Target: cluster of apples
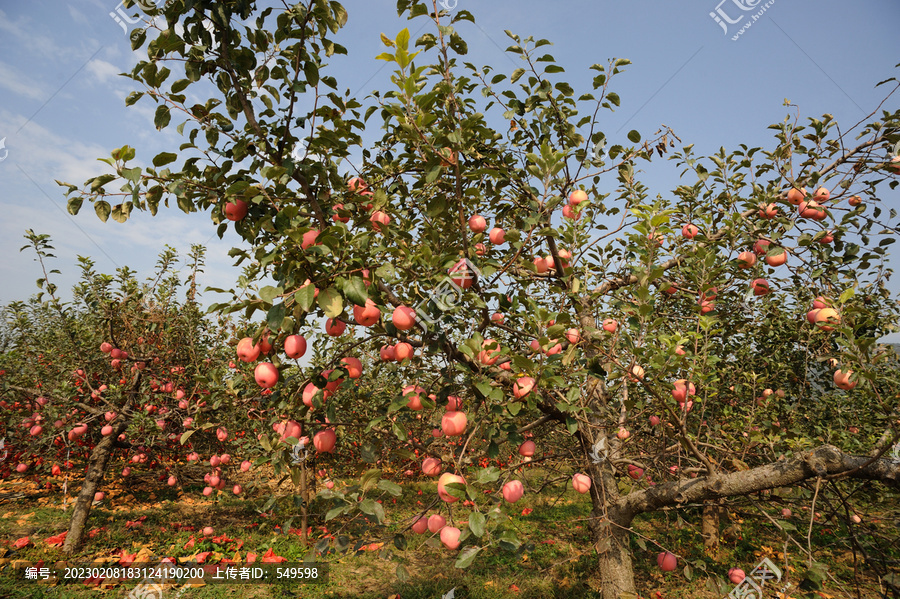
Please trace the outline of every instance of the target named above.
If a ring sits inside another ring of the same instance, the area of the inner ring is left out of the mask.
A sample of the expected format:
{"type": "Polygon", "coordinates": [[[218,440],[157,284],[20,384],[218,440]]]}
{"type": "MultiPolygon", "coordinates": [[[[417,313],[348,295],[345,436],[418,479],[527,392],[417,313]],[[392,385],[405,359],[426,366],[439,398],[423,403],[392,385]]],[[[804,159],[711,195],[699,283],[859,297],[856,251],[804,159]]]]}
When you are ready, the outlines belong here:
{"type": "Polygon", "coordinates": [[[787,201],[798,208],[798,213],[801,218],[807,218],[819,221],[824,220],[827,216],[827,210],[823,204],[829,200],[831,196],[830,191],[824,187],[820,187],[814,193],[812,199],[807,199],[807,192],[806,188],[797,189],[793,188],[787,192],[786,197],[787,201]]]}
{"type": "Polygon", "coordinates": [[[577,220],[581,218],[580,210],[576,207],[589,198],[584,190],[579,189],[573,191],[570,195],[568,204],[563,207],[562,211],[563,217],[572,220],[577,220]]]}
{"type": "Polygon", "coordinates": [[[836,310],[828,305],[829,301],[825,298],[819,295],[813,302],[813,306],[806,316],[808,322],[823,331],[832,331],[834,326],[840,324],[841,320],[840,313],[836,310]]]}
{"type": "Polygon", "coordinates": [[[461,532],[459,528],[448,526],[445,518],[439,514],[433,514],[430,516],[422,516],[418,518],[411,528],[414,533],[418,534],[422,534],[427,531],[433,534],[440,534],[440,540],[447,548],[453,550],[459,548],[461,532]]]}

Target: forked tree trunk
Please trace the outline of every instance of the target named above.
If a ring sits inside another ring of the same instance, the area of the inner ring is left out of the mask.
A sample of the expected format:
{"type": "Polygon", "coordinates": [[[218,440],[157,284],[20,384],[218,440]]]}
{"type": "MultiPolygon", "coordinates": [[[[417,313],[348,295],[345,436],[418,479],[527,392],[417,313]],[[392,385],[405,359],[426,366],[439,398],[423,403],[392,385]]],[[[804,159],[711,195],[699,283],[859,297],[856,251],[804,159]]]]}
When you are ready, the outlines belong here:
{"type": "MultiPolygon", "coordinates": [[[[590,492],[592,503],[590,526],[594,545],[599,554],[599,571],[603,599],[618,599],[623,596],[636,595],[632,559],[629,543],[629,529],[633,517],[616,508],[616,503],[619,498],[617,483],[607,459],[598,464],[589,457],[587,471],[592,480],[590,492]]],[[[592,443],[595,435],[605,435],[605,430],[596,428],[592,431],[583,431],[581,438],[586,457],[590,448],[587,444],[592,443]]]]}
{"type": "Polygon", "coordinates": [[[86,522],[89,516],[94,496],[104,477],[114,449],[114,444],[119,435],[127,429],[127,422],[124,418],[115,428],[113,433],[103,438],[94,448],[80,493],[75,503],[73,513],[63,547],[65,553],[72,554],[80,548],[86,522]]]}

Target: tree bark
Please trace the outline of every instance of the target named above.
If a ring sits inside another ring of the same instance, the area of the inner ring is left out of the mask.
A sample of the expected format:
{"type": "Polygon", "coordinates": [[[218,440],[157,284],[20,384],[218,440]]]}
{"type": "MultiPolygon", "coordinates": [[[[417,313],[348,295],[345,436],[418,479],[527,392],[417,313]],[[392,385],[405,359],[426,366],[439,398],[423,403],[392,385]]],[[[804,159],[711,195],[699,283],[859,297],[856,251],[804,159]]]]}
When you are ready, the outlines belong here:
{"type": "Polygon", "coordinates": [[[723,513],[723,508],[719,502],[709,501],[704,504],[701,523],[701,535],[704,542],[704,546],[710,554],[716,555],[718,551],[720,539],[720,529],[723,513]]]}
{"type": "Polygon", "coordinates": [[[598,564],[603,599],[617,599],[624,594],[636,594],[631,553],[629,545],[629,528],[631,524],[632,516],[617,507],[620,498],[616,481],[610,460],[612,452],[602,454],[600,463],[591,454],[596,439],[607,436],[607,429],[596,422],[588,431],[586,427],[580,427],[579,436],[587,464],[587,472],[592,481],[590,491],[592,503],[591,517],[589,524],[594,545],[599,554],[598,564]]]}
{"type": "Polygon", "coordinates": [[[115,428],[113,434],[104,437],[95,447],[91,456],[88,469],[80,492],[75,504],[67,535],[63,547],[63,551],[68,554],[72,554],[80,548],[86,522],[89,516],[94,496],[105,475],[109,461],[114,449],[114,443],[118,436],[127,429],[128,422],[124,419],[115,428]]]}

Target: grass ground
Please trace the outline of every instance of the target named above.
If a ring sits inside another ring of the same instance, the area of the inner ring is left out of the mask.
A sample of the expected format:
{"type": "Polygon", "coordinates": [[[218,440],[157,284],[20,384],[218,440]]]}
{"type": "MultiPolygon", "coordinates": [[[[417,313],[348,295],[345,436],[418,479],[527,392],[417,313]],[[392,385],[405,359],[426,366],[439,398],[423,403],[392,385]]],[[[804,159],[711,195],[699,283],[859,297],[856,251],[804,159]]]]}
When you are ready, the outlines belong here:
{"type": "MultiPolygon", "coordinates": [[[[393,540],[434,495],[433,480],[405,482],[396,503],[387,493],[382,497],[387,513],[384,527],[376,527],[361,547],[351,543],[366,524],[360,516],[329,521],[311,520],[311,545],[324,551],[329,570],[327,582],[314,585],[215,585],[163,588],[163,596],[134,594],[133,599],[297,597],[316,599],[439,599],[455,588],[454,599],[542,598],[598,598],[597,555],[588,531],[589,499],[570,490],[558,495],[528,495],[506,511],[498,526],[515,532],[524,542],[515,552],[488,546],[467,570],[454,568],[457,551],[446,550],[432,535],[405,533],[406,550],[399,550],[393,540]]],[[[139,483],[118,481],[105,488],[108,498],[92,509],[84,550],[71,561],[82,563],[123,555],[164,555],[184,559],[208,552],[207,563],[230,558],[244,561],[251,552],[261,557],[269,550],[293,563],[317,553],[302,546],[296,508],[287,486],[280,487],[285,496],[263,512],[272,489],[259,488],[239,497],[223,493],[218,500],[204,498],[197,488],[178,490],[144,477],[139,483]],[[198,531],[204,526],[215,527],[215,540],[204,540],[198,531]]],[[[797,588],[808,567],[803,551],[788,542],[758,510],[732,512],[717,556],[706,554],[698,531],[699,511],[688,508],[635,521],[632,545],[640,595],[659,599],[722,597],[733,588],[723,580],[729,568],[736,565],[748,571],[765,556],[780,566],[788,562],[789,597],[880,597],[877,578],[856,558],[861,583],[858,596],[853,581],[854,555],[844,548],[847,530],[826,518],[813,529],[812,543],[819,561],[828,564],[828,574],[819,593],[810,595],[797,588]],[[663,574],[654,560],[660,549],[650,538],[679,555],[679,569],[663,574]]],[[[46,541],[67,529],[74,485],[70,484],[66,511],[58,483],[49,491],[22,479],[0,484],[0,597],[43,598],[124,597],[135,588],[135,583],[43,585],[23,580],[23,571],[13,566],[44,560],[47,565],[63,558],[61,550],[46,541]],[[30,543],[17,549],[14,542],[27,536],[30,543]]],[[[887,519],[866,518],[874,537],[896,534],[896,512],[886,511],[887,519]]],[[[470,509],[454,503],[450,522],[464,530],[470,509]]],[[[800,528],[793,536],[805,545],[806,523],[796,516],[787,520],[800,528]]],[[[262,472],[246,473],[246,488],[266,478],[262,472]]],[[[312,508],[323,513],[330,506],[320,499],[312,508]]],[[[767,505],[780,521],[781,505],[767,505]]]]}

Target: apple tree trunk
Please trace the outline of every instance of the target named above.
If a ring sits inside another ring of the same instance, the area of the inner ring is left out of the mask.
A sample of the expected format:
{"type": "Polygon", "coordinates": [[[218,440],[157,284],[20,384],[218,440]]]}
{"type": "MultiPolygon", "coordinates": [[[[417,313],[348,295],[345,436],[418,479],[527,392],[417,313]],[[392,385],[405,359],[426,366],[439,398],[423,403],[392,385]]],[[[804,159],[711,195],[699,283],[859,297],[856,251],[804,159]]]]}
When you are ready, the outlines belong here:
{"type": "Polygon", "coordinates": [[[123,419],[115,426],[113,434],[104,437],[95,447],[91,455],[86,475],[80,492],[76,500],[73,513],[63,547],[65,553],[72,554],[80,548],[86,522],[89,516],[94,497],[104,477],[114,449],[114,444],[119,435],[127,429],[128,423],[123,419]]]}

